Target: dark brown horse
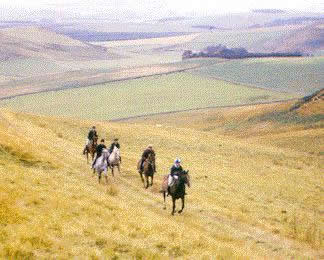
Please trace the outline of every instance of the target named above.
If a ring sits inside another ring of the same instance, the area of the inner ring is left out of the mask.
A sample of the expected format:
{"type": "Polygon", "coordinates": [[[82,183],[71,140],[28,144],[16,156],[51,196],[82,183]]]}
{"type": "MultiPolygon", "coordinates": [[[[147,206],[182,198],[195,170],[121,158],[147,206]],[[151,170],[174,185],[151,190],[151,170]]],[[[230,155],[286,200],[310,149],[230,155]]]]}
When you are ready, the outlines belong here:
{"type": "MultiPolygon", "coordinates": [[[[190,188],[190,177],[188,171],[182,171],[179,175],[178,179],[176,179],[174,184],[170,188],[170,194],[172,198],[173,206],[173,208],[171,214],[174,215],[175,211],[176,204],[176,200],[181,198],[182,202],[182,206],[181,210],[178,211],[179,215],[183,211],[185,203],[185,194],[186,196],[185,187],[186,183],[190,188]]],[[[162,191],[164,199],[164,209],[166,209],[166,195],[168,187],[168,176],[164,176],[164,180],[162,183],[162,191]]]]}
{"type": "MultiPolygon", "coordinates": [[[[148,187],[153,185],[153,181],[155,169],[155,159],[153,154],[149,154],[148,158],[144,161],[143,166],[143,171],[140,172],[140,174],[144,187],[145,188],[147,189],[148,187]],[[149,183],[149,177],[151,177],[151,183],[149,183]],[[145,180],[144,181],[143,175],[145,176],[145,180]]],[[[139,162],[138,168],[140,167],[140,163],[139,162]]]]}
{"type": "Polygon", "coordinates": [[[98,139],[98,137],[93,137],[95,138],[91,141],[90,142],[86,147],[86,152],[85,150],[87,161],[88,164],[89,162],[89,153],[91,156],[92,161],[94,160],[94,156],[96,152],[97,143],[98,139]]]}

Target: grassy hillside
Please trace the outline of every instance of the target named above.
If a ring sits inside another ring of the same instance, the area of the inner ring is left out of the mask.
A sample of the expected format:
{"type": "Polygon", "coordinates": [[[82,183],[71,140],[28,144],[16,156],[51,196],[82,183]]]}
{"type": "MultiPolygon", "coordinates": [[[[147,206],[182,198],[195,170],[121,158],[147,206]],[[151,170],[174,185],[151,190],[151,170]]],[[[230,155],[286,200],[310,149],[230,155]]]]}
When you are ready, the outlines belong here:
{"type": "Polygon", "coordinates": [[[324,81],[324,77],[322,71],[324,71],[324,57],[306,57],[304,58],[262,58],[254,59],[236,60],[224,63],[221,63],[195,70],[194,74],[202,75],[239,83],[249,85],[262,87],[279,91],[307,94],[312,93],[322,88],[324,81]]]}
{"type": "MultiPolygon", "coordinates": [[[[174,74],[148,77],[139,79],[110,83],[84,88],[42,93],[26,96],[24,96],[2,101],[0,105],[9,107],[19,111],[25,111],[44,114],[70,116],[89,119],[96,119],[105,120],[156,113],[193,109],[214,106],[224,106],[268,102],[299,97],[295,94],[289,94],[254,88],[247,87],[201,76],[192,75],[186,72],[174,74]]],[[[132,73],[137,73],[132,69],[132,73]]]]}
{"type": "Polygon", "coordinates": [[[305,97],[297,101],[284,102],[273,104],[266,104],[249,106],[232,108],[219,108],[182,112],[165,115],[158,115],[133,119],[129,119],[128,122],[144,123],[151,125],[162,124],[168,126],[191,128],[197,130],[205,132],[210,132],[219,135],[233,136],[245,139],[258,139],[258,142],[263,140],[269,145],[284,147],[298,151],[303,151],[308,153],[322,155],[324,142],[322,130],[324,118],[323,88],[322,90],[305,97]]]}
{"type": "Polygon", "coordinates": [[[42,28],[34,27],[13,27],[15,28],[0,29],[0,61],[5,60],[19,58],[41,58],[59,60],[74,60],[97,59],[108,59],[114,57],[113,55],[108,52],[106,48],[101,47],[84,43],[42,28]]]}
{"type": "Polygon", "coordinates": [[[285,35],[299,27],[275,27],[273,28],[244,29],[238,30],[232,30],[204,32],[190,42],[182,45],[184,49],[198,50],[202,50],[208,46],[223,44],[231,48],[243,47],[251,51],[259,51],[266,42],[270,40],[274,40],[280,38],[285,35]]]}
{"type": "Polygon", "coordinates": [[[278,38],[269,39],[263,46],[264,49],[269,51],[276,52],[299,51],[305,53],[315,53],[324,49],[324,40],[323,42],[324,34],[324,22],[317,22],[299,29],[292,31],[286,35],[278,38]]]}
{"type": "Polygon", "coordinates": [[[162,125],[92,122],[21,114],[0,110],[0,258],[69,258],[73,257],[100,258],[206,258],[310,258],[319,259],[323,253],[322,216],[323,210],[323,200],[322,155],[305,153],[301,151],[252,142],[193,129],[162,125]],[[96,124],[100,135],[110,140],[118,135],[122,148],[122,173],[115,178],[109,177],[109,185],[98,184],[81,154],[88,126],[96,124]],[[162,198],[158,192],[161,180],[177,155],[183,159],[183,166],[191,172],[192,186],[188,191],[185,212],[181,215],[170,217],[170,200],[166,212],[162,208],[162,198]],[[145,191],[136,170],[136,162],[147,143],[153,143],[157,153],[158,171],[153,188],[145,191]]]}

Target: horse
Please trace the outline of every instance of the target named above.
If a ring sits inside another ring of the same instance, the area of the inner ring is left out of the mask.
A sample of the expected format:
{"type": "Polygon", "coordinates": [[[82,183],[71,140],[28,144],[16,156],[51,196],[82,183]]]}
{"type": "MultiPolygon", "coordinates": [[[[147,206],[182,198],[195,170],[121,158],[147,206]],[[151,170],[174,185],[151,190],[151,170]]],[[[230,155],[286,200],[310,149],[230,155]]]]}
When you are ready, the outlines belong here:
{"type": "Polygon", "coordinates": [[[103,149],[101,156],[99,158],[98,157],[94,166],[94,172],[95,170],[98,174],[98,178],[99,184],[100,184],[102,172],[104,172],[105,180],[106,178],[106,183],[108,183],[107,171],[108,167],[108,159],[109,153],[107,149],[103,149]]]}
{"type": "Polygon", "coordinates": [[[85,154],[86,152],[87,163],[89,163],[89,154],[90,154],[93,162],[94,158],[94,155],[96,152],[97,143],[98,137],[94,137],[94,139],[87,144],[85,154]]]}
{"type": "Polygon", "coordinates": [[[118,149],[115,145],[113,149],[113,150],[109,156],[108,158],[109,166],[112,170],[112,176],[114,176],[114,167],[118,166],[118,171],[120,174],[120,162],[121,164],[120,156],[120,152],[119,147],[118,149]]]}
{"type": "MultiPolygon", "coordinates": [[[[174,215],[175,211],[176,204],[176,200],[181,198],[182,202],[182,206],[181,210],[178,211],[179,215],[183,211],[185,203],[185,197],[186,193],[185,191],[185,187],[186,183],[190,188],[190,180],[189,171],[182,171],[179,175],[178,179],[175,180],[173,185],[170,188],[170,194],[172,198],[173,206],[173,208],[171,214],[174,215]]],[[[162,184],[162,190],[164,201],[164,209],[166,209],[166,195],[168,188],[168,175],[165,175],[162,184]]]]}
{"type": "MultiPolygon", "coordinates": [[[[153,186],[153,181],[155,169],[155,159],[153,154],[149,154],[148,158],[144,161],[143,166],[143,171],[139,171],[144,187],[146,190],[149,186],[153,186]],[[149,177],[151,177],[151,183],[149,183],[149,177]],[[144,181],[143,175],[145,176],[145,180],[144,181]],[[145,182],[146,180],[146,184],[145,186],[145,182]]],[[[141,160],[138,165],[138,169],[140,169],[140,164],[141,160]]]]}

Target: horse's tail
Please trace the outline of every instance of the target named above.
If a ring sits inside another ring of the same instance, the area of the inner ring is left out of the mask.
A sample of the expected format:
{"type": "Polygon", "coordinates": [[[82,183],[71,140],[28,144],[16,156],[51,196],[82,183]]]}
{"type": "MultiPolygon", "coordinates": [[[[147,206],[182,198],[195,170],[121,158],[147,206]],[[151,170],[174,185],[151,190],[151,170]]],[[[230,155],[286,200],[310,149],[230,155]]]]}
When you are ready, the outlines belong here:
{"type": "Polygon", "coordinates": [[[166,176],[163,176],[163,179],[161,187],[161,191],[162,193],[167,191],[168,189],[168,175],[164,175],[166,176]]]}
{"type": "Polygon", "coordinates": [[[140,170],[142,160],[140,159],[137,164],[137,170],[140,170]]]}

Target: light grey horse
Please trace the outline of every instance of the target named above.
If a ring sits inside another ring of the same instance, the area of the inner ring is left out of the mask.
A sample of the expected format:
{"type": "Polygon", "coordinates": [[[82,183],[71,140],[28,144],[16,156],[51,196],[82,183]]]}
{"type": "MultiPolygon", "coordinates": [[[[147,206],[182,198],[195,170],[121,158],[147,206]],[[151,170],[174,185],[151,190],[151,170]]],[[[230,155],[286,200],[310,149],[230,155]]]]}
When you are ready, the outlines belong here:
{"type": "Polygon", "coordinates": [[[114,148],[110,155],[109,156],[108,160],[109,164],[109,166],[112,170],[112,176],[114,176],[114,167],[118,166],[118,171],[120,174],[120,149],[118,149],[115,145],[114,148]]]}
{"type": "Polygon", "coordinates": [[[108,167],[108,162],[109,152],[107,149],[103,149],[102,152],[101,156],[97,159],[95,165],[94,164],[94,169],[98,174],[98,180],[100,184],[102,172],[104,173],[104,176],[106,180],[106,183],[108,183],[107,171],[108,167]]]}

